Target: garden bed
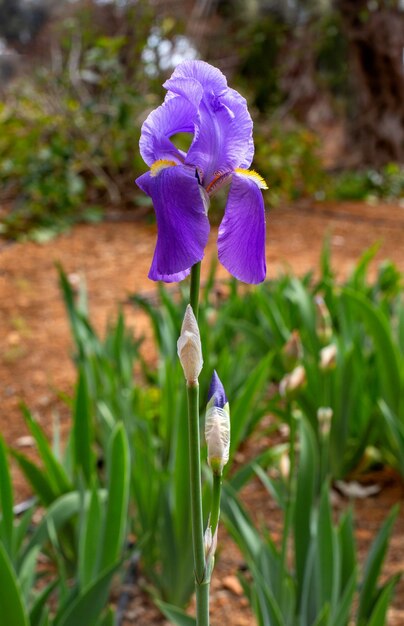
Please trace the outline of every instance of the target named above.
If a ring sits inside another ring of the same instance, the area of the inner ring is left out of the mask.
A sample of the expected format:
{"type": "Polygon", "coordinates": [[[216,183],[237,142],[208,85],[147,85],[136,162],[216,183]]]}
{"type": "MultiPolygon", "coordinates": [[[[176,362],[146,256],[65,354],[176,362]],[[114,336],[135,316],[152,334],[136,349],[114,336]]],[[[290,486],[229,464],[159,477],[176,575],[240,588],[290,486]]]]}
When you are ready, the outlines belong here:
{"type": "MultiPolygon", "coordinates": [[[[128,295],[135,292],[153,294],[154,286],[147,278],[155,237],[155,227],[117,222],[75,227],[71,232],[45,244],[21,243],[10,245],[0,243],[0,322],[1,352],[0,371],[2,411],[0,417],[0,427],[7,442],[26,452],[33,448],[22,419],[19,404],[22,399],[38,417],[42,426],[50,433],[56,414],[65,432],[69,427],[69,412],[59,397],[59,392],[70,393],[76,377],[70,357],[72,342],[65,311],[59,292],[55,262],[61,263],[73,282],[83,276],[88,286],[91,318],[97,330],[102,331],[108,319],[113,318],[119,304],[123,308],[128,325],[134,329],[136,334],[149,332],[146,318],[128,302],[128,295]]],[[[344,277],[363,251],[377,241],[382,245],[375,262],[389,257],[403,272],[404,268],[404,209],[398,206],[353,204],[302,205],[272,212],[268,224],[268,276],[275,276],[280,269],[290,266],[298,275],[318,266],[324,235],[329,234],[334,268],[344,277]]],[[[222,529],[220,543],[220,556],[213,576],[212,595],[212,626],[231,622],[234,626],[254,623],[236,579],[237,570],[242,566],[242,558],[222,529]]],[[[402,482],[393,473],[384,471],[365,478],[382,488],[376,496],[356,500],[357,537],[362,554],[394,502],[401,501],[403,494],[402,482]]],[[[265,516],[271,530],[279,529],[279,515],[258,483],[254,482],[244,491],[245,501],[254,510],[265,516]]],[[[151,626],[161,622],[156,611],[137,588],[127,610],[127,624],[134,623],[140,626],[151,626]]],[[[395,526],[388,564],[389,575],[404,568],[404,547],[403,543],[404,517],[402,513],[395,526]]],[[[404,623],[404,587],[402,583],[398,587],[389,625],[394,626],[404,623]]],[[[22,479],[15,473],[16,492],[19,500],[29,496],[29,491],[22,479]]],[[[215,240],[213,235],[207,254],[213,255],[215,240]]],[[[154,358],[150,341],[146,346],[149,358],[154,358]]],[[[347,501],[341,495],[335,506],[347,501]]],[[[225,276],[225,272],[219,270],[219,276],[225,276]]]]}

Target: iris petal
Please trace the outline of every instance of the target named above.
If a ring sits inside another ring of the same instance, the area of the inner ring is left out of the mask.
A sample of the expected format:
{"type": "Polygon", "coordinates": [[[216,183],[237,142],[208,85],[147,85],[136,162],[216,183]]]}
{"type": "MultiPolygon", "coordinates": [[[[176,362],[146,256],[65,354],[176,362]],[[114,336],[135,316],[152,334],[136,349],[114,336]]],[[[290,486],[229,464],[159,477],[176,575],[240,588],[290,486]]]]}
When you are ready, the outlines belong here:
{"type": "Polygon", "coordinates": [[[226,78],[220,70],[203,61],[184,61],[176,67],[171,77],[163,85],[166,89],[177,93],[181,93],[183,89],[183,79],[192,79],[202,86],[203,91],[217,95],[223,93],[227,88],[227,82],[226,78]]]}
{"type": "Polygon", "coordinates": [[[148,172],[136,180],[138,186],[152,198],[156,214],[158,231],[157,242],[149,275],[152,280],[161,280],[167,282],[177,282],[188,276],[191,266],[202,260],[209,233],[209,224],[199,186],[194,169],[181,165],[163,168],[157,175],[153,176],[148,172]]]}
{"type": "Polygon", "coordinates": [[[218,245],[218,252],[219,260],[229,272],[239,280],[252,284],[260,283],[265,279],[266,273],[265,250],[265,215],[263,197],[260,189],[252,177],[246,176],[236,172],[233,176],[224,217],[219,228],[218,245]]]}
{"type": "Polygon", "coordinates": [[[140,142],[139,141],[140,152],[145,162],[150,166],[158,159],[173,159],[178,162],[182,162],[183,158],[180,152],[168,138],[179,132],[194,132],[194,120],[196,120],[197,110],[193,104],[177,95],[167,100],[160,106],[149,114],[142,126],[140,142]]]}
{"type": "Polygon", "coordinates": [[[248,167],[251,162],[253,154],[252,129],[253,125],[245,99],[233,89],[228,89],[222,95],[218,96],[205,93],[201,102],[195,126],[195,136],[187,155],[185,162],[190,164],[197,165],[203,172],[205,186],[216,176],[228,172],[239,166],[248,167]]]}

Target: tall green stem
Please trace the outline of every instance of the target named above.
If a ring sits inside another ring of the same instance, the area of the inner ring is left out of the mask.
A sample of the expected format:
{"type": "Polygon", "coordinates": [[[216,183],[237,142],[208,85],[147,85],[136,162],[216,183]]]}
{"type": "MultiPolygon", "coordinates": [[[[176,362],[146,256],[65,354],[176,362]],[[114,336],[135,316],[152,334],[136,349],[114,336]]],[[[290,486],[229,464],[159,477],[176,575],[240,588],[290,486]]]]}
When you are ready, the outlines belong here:
{"type": "MultiPolygon", "coordinates": [[[[206,566],[204,544],[201,473],[199,421],[199,385],[196,383],[187,385],[188,409],[189,440],[190,478],[191,512],[193,546],[196,599],[197,626],[209,626],[209,580],[205,580],[206,576],[206,566]]],[[[198,318],[198,311],[200,280],[200,262],[191,268],[190,301],[195,317],[198,318]]]]}
{"type": "MultiPolygon", "coordinates": [[[[287,494],[287,500],[285,512],[283,534],[282,541],[281,554],[282,574],[279,578],[279,581],[283,581],[287,570],[287,552],[290,530],[292,522],[295,499],[294,488],[295,457],[296,424],[291,404],[288,404],[288,408],[287,410],[290,416],[289,452],[289,472],[287,494]]],[[[281,582],[279,590],[279,594],[280,602],[282,602],[284,590],[284,587],[281,582]]]]}
{"type": "Polygon", "coordinates": [[[212,504],[211,509],[210,524],[213,537],[214,535],[219,521],[220,511],[220,505],[221,489],[222,477],[216,474],[213,474],[213,481],[212,504]]]}
{"type": "Polygon", "coordinates": [[[198,321],[199,307],[199,301],[200,283],[201,261],[192,266],[191,272],[190,295],[190,304],[193,310],[195,316],[198,321]]]}

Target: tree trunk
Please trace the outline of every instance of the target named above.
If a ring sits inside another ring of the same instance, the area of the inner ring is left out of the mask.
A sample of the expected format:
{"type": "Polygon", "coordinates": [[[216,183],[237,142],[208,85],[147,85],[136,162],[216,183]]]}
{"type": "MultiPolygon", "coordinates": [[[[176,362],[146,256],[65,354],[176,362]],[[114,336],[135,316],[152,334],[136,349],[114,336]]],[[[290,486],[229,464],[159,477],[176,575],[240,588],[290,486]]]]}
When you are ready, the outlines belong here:
{"type": "Polygon", "coordinates": [[[379,166],[391,161],[404,163],[404,73],[403,69],[404,31],[404,12],[398,8],[392,8],[392,2],[384,1],[375,2],[375,11],[368,10],[369,3],[365,0],[335,0],[335,5],[341,14],[344,30],[349,42],[350,64],[352,71],[352,81],[355,97],[355,110],[351,120],[352,126],[352,140],[359,153],[363,163],[379,166]]]}

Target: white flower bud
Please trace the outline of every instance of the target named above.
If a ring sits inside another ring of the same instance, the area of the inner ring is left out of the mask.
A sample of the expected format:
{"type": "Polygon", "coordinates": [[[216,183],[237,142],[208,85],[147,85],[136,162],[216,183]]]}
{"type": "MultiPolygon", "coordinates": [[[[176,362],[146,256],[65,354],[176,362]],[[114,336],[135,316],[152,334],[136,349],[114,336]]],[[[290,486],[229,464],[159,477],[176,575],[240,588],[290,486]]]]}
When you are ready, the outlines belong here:
{"type": "Polygon", "coordinates": [[[218,527],[217,526],[213,537],[212,535],[212,530],[209,524],[205,531],[204,536],[204,549],[206,561],[207,561],[215,555],[217,544],[218,527]]]}
{"type": "Polygon", "coordinates": [[[229,460],[230,440],[230,417],[227,402],[223,408],[215,406],[208,407],[206,414],[205,425],[205,434],[208,450],[208,463],[214,473],[218,475],[222,474],[223,468],[229,460]]]}
{"type": "Polygon", "coordinates": [[[321,349],[320,354],[320,369],[325,370],[329,370],[336,366],[337,352],[337,347],[335,344],[331,344],[321,349]]]}
{"type": "Polygon", "coordinates": [[[306,382],[306,374],[305,369],[302,365],[298,365],[291,373],[285,375],[280,382],[279,387],[279,392],[282,397],[290,396],[292,394],[296,391],[304,386],[306,382]]]}
{"type": "Polygon", "coordinates": [[[333,411],[331,407],[319,407],[317,411],[317,417],[319,424],[320,430],[324,437],[328,436],[331,428],[331,424],[333,415],[333,411]]]}
{"type": "Polygon", "coordinates": [[[321,341],[325,343],[331,340],[332,334],[332,322],[330,314],[326,304],[324,300],[321,296],[317,295],[315,299],[316,313],[316,327],[317,333],[321,341]]]}
{"type": "Polygon", "coordinates": [[[181,334],[177,342],[177,351],[185,376],[188,385],[196,384],[203,365],[202,350],[199,330],[197,321],[193,312],[192,307],[188,304],[185,314],[181,330],[181,334]]]}

